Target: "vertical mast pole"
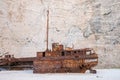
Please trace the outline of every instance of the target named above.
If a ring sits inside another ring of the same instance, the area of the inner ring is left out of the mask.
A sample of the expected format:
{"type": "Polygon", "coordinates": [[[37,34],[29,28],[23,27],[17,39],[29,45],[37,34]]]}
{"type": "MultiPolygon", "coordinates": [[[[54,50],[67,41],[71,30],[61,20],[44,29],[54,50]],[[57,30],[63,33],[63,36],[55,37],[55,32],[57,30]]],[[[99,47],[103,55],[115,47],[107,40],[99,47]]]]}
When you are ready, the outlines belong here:
{"type": "Polygon", "coordinates": [[[49,29],[48,31],[49,27],[49,10],[47,10],[47,24],[46,37],[46,51],[48,51],[48,37],[49,29]]]}

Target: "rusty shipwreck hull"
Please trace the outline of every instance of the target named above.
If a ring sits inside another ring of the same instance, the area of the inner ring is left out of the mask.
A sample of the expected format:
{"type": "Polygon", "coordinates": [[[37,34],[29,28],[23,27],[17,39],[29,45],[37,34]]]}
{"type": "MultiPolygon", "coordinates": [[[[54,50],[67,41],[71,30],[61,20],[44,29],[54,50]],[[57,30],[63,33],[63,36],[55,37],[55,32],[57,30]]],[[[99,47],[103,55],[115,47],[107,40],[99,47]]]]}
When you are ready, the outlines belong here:
{"type": "Polygon", "coordinates": [[[5,55],[5,57],[0,59],[0,68],[2,68],[12,70],[17,70],[15,69],[19,70],[17,69],[21,70],[20,69],[22,70],[27,68],[32,69],[33,69],[33,61],[37,58],[33,57],[21,58],[16,58],[11,55],[5,55]]]}
{"type": "Polygon", "coordinates": [[[73,58],[69,59],[71,58],[67,59],[55,59],[57,60],[53,59],[40,60],[36,60],[34,63],[34,73],[63,73],[67,72],[78,73],[76,72],[81,73],[85,73],[86,70],[90,70],[92,66],[93,67],[96,66],[98,62],[96,61],[92,62],[88,62],[83,64],[83,60],[80,58],[77,59],[73,58]]]}
{"type": "Polygon", "coordinates": [[[98,63],[98,55],[92,50],[94,49],[87,49],[89,48],[84,49],[70,50],[64,50],[62,45],[58,45],[58,43],[55,47],[53,43],[52,50],[51,52],[51,50],[43,52],[37,52],[37,57],[18,58],[16,58],[10,55],[6,55],[5,57],[0,59],[0,67],[6,68],[11,70],[16,69],[14,70],[19,69],[27,69],[25,68],[33,69],[33,72],[36,73],[63,73],[67,72],[76,73],[83,73],[87,70],[89,70],[93,73],[96,73],[96,71],[92,70],[92,67],[96,66],[98,63]]]}
{"type": "Polygon", "coordinates": [[[92,73],[96,73],[96,71],[91,69],[93,68],[92,67],[96,66],[98,63],[98,57],[96,53],[92,53],[91,50],[92,49],[87,49],[71,50],[65,50],[59,51],[61,50],[56,51],[55,52],[53,48],[53,51],[39,52],[37,53],[37,57],[34,62],[33,65],[34,63],[34,68],[33,72],[36,73],[63,73],[67,72],[76,73],[85,73],[86,70],[90,70],[92,73]],[[89,55],[88,53],[89,51],[89,55]]]}

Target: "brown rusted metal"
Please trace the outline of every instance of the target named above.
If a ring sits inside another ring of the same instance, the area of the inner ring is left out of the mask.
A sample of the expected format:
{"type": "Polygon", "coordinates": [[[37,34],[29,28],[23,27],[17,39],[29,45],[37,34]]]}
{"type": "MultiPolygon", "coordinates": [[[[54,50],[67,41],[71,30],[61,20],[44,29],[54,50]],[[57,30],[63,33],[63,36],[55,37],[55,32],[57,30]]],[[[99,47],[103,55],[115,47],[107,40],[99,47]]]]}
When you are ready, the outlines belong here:
{"type": "Polygon", "coordinates": [[[48,31],[49,27],[49,10],[47,10],[47,25],[46,38],[46,51],[48,51],[48,37],[49,29],[48,31]]]}
{"type": "Polygon", "coordinates": [[[31,68],[32,70],[33,66],[33,61],[34,61],[36,57],[20,58],[16,58],[12,55],[8,55],[10,54],[6,55],[2,58],[0,60],[0,68],[13,69],[20,69],[31,68]]]}
{"type": "Polygon", "coordinates": [[[92,70],[92,67],[96,66],[98,62],[98,58],[97,54],[92,50],[94,49],[89,48],[81,49],[65,50],[64,51],[63,46],[62,44],[62,50],[61,48],[61,44],[60,46],[57,42],[56,45],[54,42],[52,46],[52,52],[51,50],[43,52],[39,52],[37,53],[37,57],[34,62],[33,64],[34,66],[34,73],[54,73],[73,72],[73,73],[76,72],[84,73],[86,70],[90,70],[90,72],[94,73],[95,71],[96,70],[92,70]]]}
{"type": "Polygon", "coordinates": [[[79,73],[83,73],[87,70],[90,70],[91,73],[96,73],[96,70],[92,70],[92,67],[96,66],[98,63],[98,56],[94,51],[94,50],[90,48],[80,49],[65,50],[63,45],[60,44],[60,45],[57,43],[53,43],[52,46],[52,50],[50,50],[43,52],[37,52],[37,57],[20,58],[15,58],[14,56],[10,55],[5,55],[5,57],[0,59],[0,67],[5,67],[9,69],[20,69],[29,68],[33,69],[33,72],[36,73],[60,73],[69,72],[76,73],[74,72],[79,73]]]}

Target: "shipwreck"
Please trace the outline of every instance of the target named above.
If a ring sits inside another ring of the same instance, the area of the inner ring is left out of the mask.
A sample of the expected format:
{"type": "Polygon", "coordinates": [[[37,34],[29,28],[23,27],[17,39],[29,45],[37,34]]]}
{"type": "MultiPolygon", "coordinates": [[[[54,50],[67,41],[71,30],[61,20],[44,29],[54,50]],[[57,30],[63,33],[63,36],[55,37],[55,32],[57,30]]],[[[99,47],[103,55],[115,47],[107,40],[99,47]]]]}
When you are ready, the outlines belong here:
{"type": "Polygon", "coordinates": [[[52,43],[52,50],[49,50],[48,47],[48,42],[49,20],[49,11],[47,11],[47,27],[46,38],[47,42],[46,40],[46,45],[47,47],[45,51],[41,52],[37,52],[37,56],[35,57],[18,58],[15,58],[14,55],[10,55],[8,54],[3,57],[0,58],[0,67],[2,68],[11,69],[9,70],[18,69],[27,69],[25,68],[33,69],[33,73],[64,73],[68,72],[73,73],[84,73],[87,71],[85,70],[90,70],[91,73],[96,73],[96,70],[91,69],[96,66],[98,63],[98,56],[92,48],[77,49],[69,48],[65,48],[64,45],[57,43],[52,43]]]}

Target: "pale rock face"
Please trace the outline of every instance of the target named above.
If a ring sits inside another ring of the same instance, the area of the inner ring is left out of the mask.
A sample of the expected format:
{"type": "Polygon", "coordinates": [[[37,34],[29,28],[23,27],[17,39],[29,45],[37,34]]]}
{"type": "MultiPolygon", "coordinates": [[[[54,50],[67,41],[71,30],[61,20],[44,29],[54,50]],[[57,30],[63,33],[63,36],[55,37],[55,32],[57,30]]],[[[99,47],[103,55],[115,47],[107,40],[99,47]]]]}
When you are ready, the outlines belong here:
{"type": "Polygon", "coordinates": [[[120,54],[119,56],[120,50],[120,0],[0,0],[0,55],[4,54],[8,52],[15,55],[15,57],[29,57],[36,56],[36,52],[39,51],[44,51],[46,48],[46,21],[47,15],[46,17],[46,12],[49,8],[50,13],[49,18],[50,18],[49,25],[49,49],[51,49],[51,43],[56,42],[63,44],[68,47],[72,47],[73,44],[75,49],[82,48],[94,48],[94,49],[99,56],[99,63],[97,67],[98,68],[105,68],[120,67],[120,54]]]}

